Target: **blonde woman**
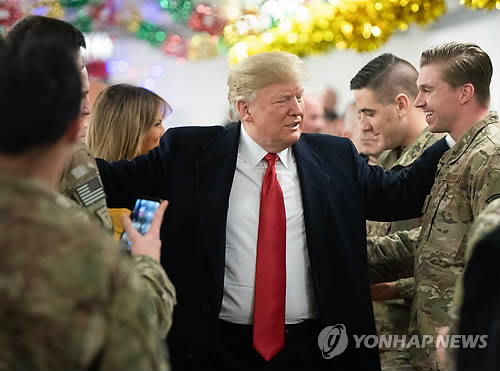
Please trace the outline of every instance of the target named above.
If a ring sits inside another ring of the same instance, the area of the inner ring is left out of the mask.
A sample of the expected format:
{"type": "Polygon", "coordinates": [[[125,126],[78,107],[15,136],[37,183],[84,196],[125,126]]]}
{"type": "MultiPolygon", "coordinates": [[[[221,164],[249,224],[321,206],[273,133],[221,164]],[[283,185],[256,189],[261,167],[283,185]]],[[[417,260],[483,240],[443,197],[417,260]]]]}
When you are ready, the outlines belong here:
{"type": "MultiPolygon", "coordinates": [[[[160,138],[165,131],[162,125],[163,119],[172,112],[170,105],[162,98],[156,94],[146,89],[127,84],[118,84],[109,87],[100,93],[96,100],[90,117],[86,139],[87,143],[95,157],[101,158],[107,161],[114,161],[125,159],[129,160],[139,155],[144,154],[159,145],[160,138]]],[[[123,230],[118,216],[125,212],[131,213],[126,209],[109,209],[115,229],[115,239],[119,238],[123,230]]]]}

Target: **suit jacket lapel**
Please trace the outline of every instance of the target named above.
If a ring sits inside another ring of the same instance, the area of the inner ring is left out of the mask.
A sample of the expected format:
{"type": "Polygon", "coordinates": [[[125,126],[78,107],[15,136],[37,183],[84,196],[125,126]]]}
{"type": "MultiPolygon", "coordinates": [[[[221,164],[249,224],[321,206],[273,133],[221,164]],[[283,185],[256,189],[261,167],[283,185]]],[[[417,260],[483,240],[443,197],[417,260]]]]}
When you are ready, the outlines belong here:
{"type": "Polygon", "coordinates": [[[200,214],[201,232],[201,241],[211,268],[218,293],[222,296],[224,274],[225,254],[226,226],[229,198],[236,166],[240,132],[240,124],[235,124],[224,130],[212,141],[203,147],[204,154],[196,161],[196,180],[198,200],[198,209],[200,214]]]}

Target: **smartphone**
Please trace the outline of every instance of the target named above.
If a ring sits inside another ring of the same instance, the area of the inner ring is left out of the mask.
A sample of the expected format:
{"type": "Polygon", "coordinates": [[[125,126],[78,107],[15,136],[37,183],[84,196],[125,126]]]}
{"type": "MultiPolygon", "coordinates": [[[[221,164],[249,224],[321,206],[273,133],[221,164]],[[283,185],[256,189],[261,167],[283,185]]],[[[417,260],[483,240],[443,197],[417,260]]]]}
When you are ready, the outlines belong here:
{"type": "MultiPolygon", "coordinates": [[[[159,206],[160,206],[161,200],[157,198],[150,197],[144,196],[140,196],[136,201],[134,208],[130,216],[133,225],[138,232],[143,235],[147,232],[151,224],[154,215],[159,206]]],[[[120,246],[125,249],[130,250],[130,242],[127,235],[125,231],[122,234],[120,241],[120,246]]]]}

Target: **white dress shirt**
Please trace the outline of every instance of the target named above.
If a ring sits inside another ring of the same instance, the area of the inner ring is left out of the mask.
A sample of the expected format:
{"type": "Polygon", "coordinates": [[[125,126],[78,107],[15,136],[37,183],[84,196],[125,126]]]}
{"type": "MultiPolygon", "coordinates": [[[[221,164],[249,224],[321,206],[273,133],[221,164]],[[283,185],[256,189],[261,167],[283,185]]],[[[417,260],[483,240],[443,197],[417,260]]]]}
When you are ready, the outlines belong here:
{"type": "Polygon", "coordinates": [[[445,139],[450,149],[451,148],[456,144],[456,143],[454,139],[449,135],[451,134],[447,134],[445,137],[445,139]]]}
{"type": "MultiPolygon", "coordinates": [[[[253,319],[256,259],[260,201],[260,196],[263,178],[268,165],[263,158],[268,153],[250,138],[242,125],[237,158],[237,163],[230,196],[226,232],[225,270],[223,300],[219,318],[236,324],[253,324],[253,319]]],[[[287,324],[297,323],[306,319],[317,318],[307,248],[301,192],[296,162],[291,149],[286,149],[278,154],[279,160],[276,164],[277,177],[283,192],[286,215],[286,297],[285,320],[287,324]]]]}

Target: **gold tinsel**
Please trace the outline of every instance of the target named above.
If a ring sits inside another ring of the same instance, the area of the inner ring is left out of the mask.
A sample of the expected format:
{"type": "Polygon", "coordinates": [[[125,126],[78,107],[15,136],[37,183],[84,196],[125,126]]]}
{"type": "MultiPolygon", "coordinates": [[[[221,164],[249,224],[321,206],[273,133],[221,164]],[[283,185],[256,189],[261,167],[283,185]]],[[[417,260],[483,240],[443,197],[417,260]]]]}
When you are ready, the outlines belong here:
{"type": "Polygon", "coordinates": [[[496,9],[500,10],[500,0],[460,0],[460,3],[467,7],[483,9],[492,10],[496,9]]]}
{"type": "Polygon", "coordinates": [[[226,26],[224,37],[226,42],[233,45],[229,52],[230,63],[235,63],[247,56],[261,52],[278,50],[286,51],[302,56],[321,53],[333,48],[342,49],[353,49],[359,52],[371,51],[375,50],[388,40],[395,30],[407,30],[409,24],[414,23],[425,25],[435,20],[446,11],[445,0],[334,0],[329,3],[314,1],[306,5],[306,12],[297,13],[294,19],[288,20],[281,20],[280,25],[267,31],[260,33],[239,35],[232,25],[226,26]]]}
{"type": "Polygon", "coordinates": [[[189,60],[198,60],[215,57],[218,54],[217,49],[217,36],[212,36],[206,33],[199,33],[194,35],[189,43],[189,50],[187,56],[189,60]]]}
{"type": "Polygon", "coordinates": [[[32,10],[39,7],[47,7],[47,12],[45,15],[49,17],[63,19],[65,15],[65,11],[63,7],[61,6],[57,0],[39,0],[30,5],[32,10]]]}

